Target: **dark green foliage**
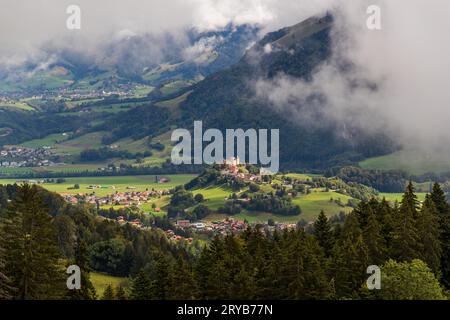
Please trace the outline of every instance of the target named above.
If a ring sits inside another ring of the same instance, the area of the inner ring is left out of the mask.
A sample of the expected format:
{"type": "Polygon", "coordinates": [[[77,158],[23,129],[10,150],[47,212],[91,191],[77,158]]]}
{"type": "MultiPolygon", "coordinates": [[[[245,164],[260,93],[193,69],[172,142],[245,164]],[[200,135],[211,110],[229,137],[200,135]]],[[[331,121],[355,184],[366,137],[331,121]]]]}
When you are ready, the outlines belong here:
{"type": "Polygon", "coordinates": [[[441,244],[439,240],[440,235],[439,224],[439,218],[437,210],[430,196],[428,194],[418,215],[417,222],[417,228],[420,239],[420,246],[421,258],[436,275],[440,276],[441,258],[441,244]]]}
{"type": "Polygon", "coordinates": [[[152,283],[150,277],[142,270],[140,270],[134,279],[132,285],[130,295],[130,299],[135,300],[150,300],[153,298],[152,289],[152,283]]]}
{"type": "Polygon", "coordinates": [[[392,232],[391,249],[391,257],[399,261],[410,261],[415,258],[420,257],[419,252],[419,247],[420,239],[416,224],[416,220],[418,216],[418,208],[419,206],[417,197],[414,193],[414,188],[411,182],[409,183],[398,210],[394,213],[393,220],[393,224],[394,228],[392,232]]]}
{"type": "Polygon", "coordinates": [[[95,300],[97,296],[96,295],[96,291],[90,279],[90,272],[89,257],[87,251],[87,247],[84,241],[79,238],[76,243],[74,255],[74,264],[80,268],[81,274],[81,289],[77,290],[70,290],[68,295],[69,299],[78,300],[95,300]]]}
{"type": "Polygon", "coordinates": [[[90,262],[93,268],[96,270],[117,276],[125,276],[129,274],[130,264],[130,260],[126,253],[126,244],[123,240],[117,239],[113,239],[109,240],[95,243],[91,248],[90,257],[90,262]]]}
{"type": "Polygon", "coordinates": [[[319,215],[319,216],[314,225],[314,234],[320,245],[323,249],[326,255],[326,256],[330,256],[334,244],[334,240],[332,231],[332,227],[324,211],[322,210],[319,215]]]}
{"type": "Polygon", "coordinates": [[[127,300],[127,295],[123,287],[122,286],[118,286],[115,291],[115,296],[117,300],[127,300]]]}
{"type": "Polygon", "coordinates": [[[9,293],[16,299],[53,299],[62,297],[64,286],[64,268],[59,262],[61,255],[57,245],[56,234],[49,211],[45,206],[38,188],[27,185],[17,188],[13,201],[8,206],[6,213],[0,223],[0,239],[4,251],[5,267],[5,273],[11,281],[11,285],[18,289],[9,293]]]}
{"type": "Polygon", "coordinates": [[[103,294],[102,299],[103,300],[115,300],[115,295],[113,287],[109,283],[106,288],[103,294]]]}
{"type": "Polygon", "coordinates": [[[444,285],[448,288],[450,288],[450,206],[442,189],[437,182],[433,187],[432,194],[431,192],[430,196],[439,215],[439,222],[440,236],[439,238],[441,246],[441,263],[442,281],[444,285]]]}

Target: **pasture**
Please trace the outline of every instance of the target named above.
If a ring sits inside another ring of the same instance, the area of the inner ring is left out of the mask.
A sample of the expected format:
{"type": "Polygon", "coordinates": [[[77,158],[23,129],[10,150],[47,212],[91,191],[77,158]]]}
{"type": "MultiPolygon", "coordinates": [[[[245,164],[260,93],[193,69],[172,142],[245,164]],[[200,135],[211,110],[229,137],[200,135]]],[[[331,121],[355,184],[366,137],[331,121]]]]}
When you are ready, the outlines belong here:
{"type": "MultiPolygon", "coordinates": [[[[76,194],[81,193],[86,194],[90,194],[94,192],[98,196],[103,196],[117,192],[136,191],[144,191],[147,189],[163,190],[172,188],[186,183],[195,177],[195,175],[163,175],[159,176],[149,175],[144,176],[128,176],[106,177],[86,177],[66,178],[64,183],[45,183],[40,185],[50,191],[62,194],[76,194]],[[164,183],[159,183],[155,178],[168,178],[170,182],[164,183]],[[101,187],[94,190],[88,187],[93,185],[101,187]],[[72,189],[77,183],[80,188],[78,189],[72,189]]],[[[0,179],[0,184],[9,184],[16,183],[17,179],[0,179]]]]}

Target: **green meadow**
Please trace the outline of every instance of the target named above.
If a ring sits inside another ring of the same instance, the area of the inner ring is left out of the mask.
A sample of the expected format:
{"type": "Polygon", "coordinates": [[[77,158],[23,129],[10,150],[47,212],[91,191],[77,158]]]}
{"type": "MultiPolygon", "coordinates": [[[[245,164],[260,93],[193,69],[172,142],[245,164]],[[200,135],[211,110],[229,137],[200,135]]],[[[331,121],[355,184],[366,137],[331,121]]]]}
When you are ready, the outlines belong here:
{"type": "MultiPolygon", "coordinates": [[[[62,194],[94,193],[99,196],[103,196],[117,192],[134,191],[144,191],[147,189],[163,190],[172,188],[186,183],[195,177],[195,175],[163,175],[159,176],[149,175],[144,176],[128,176],[106,177],[88,177],[66,178],[64,183],[59,184],[55,183],[47,183],[40,185],[48,190],[62,194]],[[169,179],[169,182],[165,183],[159,183],[156,181],[156,177],[160,178],[164,177],[169,179]],[[94,190],[87,188],[92,185],[101,186],[102,188],[94,190]],[[70,189],[76,184],[80,185],[80,189],[70,189]]],[[[15,183],[17,179],[0,179],[0,184],[8,184],[15,183]]]]}
{"type": "Polygon", "coordinates": [[[366,169],[387,170],[402,170],[410,174],[417,175],[433,172],[435,173],[450,172],[450,157],[446,155],[435,156],[437,155],[418,151],[408,150],[403,150],[385,156],[370,158],[358,163],[361,167],[366,169]]]}
{"type": "Polygon", "coordinates": [[[130,283],[130,281],[128,278],[116,277],[100,273],[95,272],[91,272],[90,275],[90,279],[93,285],[96,290],[97,296],[97,298],[101,299],[105,290],[108,285],[111,285],[114,289],[119,286],[121,286],[125,288],[129,287],[130,283]]]}

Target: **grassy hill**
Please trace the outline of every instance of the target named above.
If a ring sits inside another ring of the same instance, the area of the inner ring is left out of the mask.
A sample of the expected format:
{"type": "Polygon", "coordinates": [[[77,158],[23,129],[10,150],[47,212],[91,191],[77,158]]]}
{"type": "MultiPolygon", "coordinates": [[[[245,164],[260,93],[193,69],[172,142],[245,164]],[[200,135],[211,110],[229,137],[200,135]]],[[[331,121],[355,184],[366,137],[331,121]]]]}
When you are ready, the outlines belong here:
{"type": "Polygon", "coordinates": [[[423,151],[411,150],[403,150],[385,156],[370,158],[358,163],[362,168],[384,170],[402,170],[410,174],[419,175],[432,172],[435,173],[443,173],[450,172],[450,157],[447,155],[441,155],[434,153],[427,153],[423,151]]]}

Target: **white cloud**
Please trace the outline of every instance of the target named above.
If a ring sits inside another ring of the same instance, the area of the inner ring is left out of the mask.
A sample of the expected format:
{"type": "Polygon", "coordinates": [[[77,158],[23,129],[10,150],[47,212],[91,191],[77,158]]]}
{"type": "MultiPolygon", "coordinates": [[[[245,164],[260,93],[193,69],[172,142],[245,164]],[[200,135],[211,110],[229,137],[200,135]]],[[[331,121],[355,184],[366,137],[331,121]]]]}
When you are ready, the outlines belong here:
{"type": "Polygon", "coordinates": [[[448,87],[450,80],[450,44],[447,40],[450,27],[450,2],[443,0],[427,2],[417,0],[391,1],[376,1],[382,7],[382,31],[368,31],[365,22],[365,10],[371,1],[361,2],[359,6],[352,2],[341,2],[332,34],[333,44],[333,57],[328,63],[323,65],[309,82],[285,76],[281,76],[271,81],[261,80],[256,84],[256,91],[259,95],[272,103],[273,107],[296,117],[297,121],[308,121],[313,119],[319,127],[325,121],[336,121],[347,123],[368,130],[375,130],[388,133],[407,148],[415,147],[450,150],[450,91],[448,87]],[[355,66],[351,71],[343,72],[339,66],[342,61],[351,61],[355,66]],[[321,95],[325,100],[316,105],[308,99],[315,95],[321,95]],[[377,89],[371,88],[368,84],[377,84],[377,89]]]}

